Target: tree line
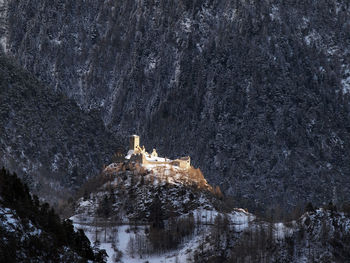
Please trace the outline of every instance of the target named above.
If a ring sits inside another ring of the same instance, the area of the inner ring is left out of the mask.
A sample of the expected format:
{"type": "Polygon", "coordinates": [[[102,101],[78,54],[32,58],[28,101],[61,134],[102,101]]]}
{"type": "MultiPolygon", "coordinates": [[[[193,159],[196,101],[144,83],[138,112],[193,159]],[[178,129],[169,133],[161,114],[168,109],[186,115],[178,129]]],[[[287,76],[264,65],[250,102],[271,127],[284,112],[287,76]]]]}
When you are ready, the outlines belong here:
{"type": "Polygon", "coordinates": [[[14,210],[26,230],[28,230],[31,224],[41,231],[41,235],[32,235],[23,239],[19,233],[10,233],[2,226],[0,226],[0,236],[6,236],[7,242],[0,242],[0,262],[21,262],[32,259],[40,258],[44,257],[46,262],[61,262],[62,258],[67,254],[65,248],[69,248],[73,252],[66,260],[73,262],[85,262],[89,260],[96,262],[105,262],[106,254],[104,250],[93,250],[88,239],[82,230],[75,231],[71,220],[61,220],[52,207],[47,203],[41,203],[36,195],[31,195],[28,188],[15,173],[12,174],[3,167],[0,172],[0,205],[14,210]],[[24,250],[27,252],[25,257],[17,251],[24,250]]]}

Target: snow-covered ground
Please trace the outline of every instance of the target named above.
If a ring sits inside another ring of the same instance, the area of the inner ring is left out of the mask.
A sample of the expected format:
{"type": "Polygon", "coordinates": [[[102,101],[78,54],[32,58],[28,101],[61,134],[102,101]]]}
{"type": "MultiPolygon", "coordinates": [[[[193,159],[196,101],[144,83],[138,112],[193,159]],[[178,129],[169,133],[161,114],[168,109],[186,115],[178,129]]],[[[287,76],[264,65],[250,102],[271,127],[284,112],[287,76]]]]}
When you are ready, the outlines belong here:
{"type": "Polygon", "coordinates": [[[123,225],[112,227],[102,228],[104,227],[96,227],[89,225],[74,223],[75,229],[83,229],[86,235],[92,244],[94,244],[96,239],[100,242],[98,246],[101,249],[105,249],[108,256],[107,262],[110,263],[115,262],[115,258],[118,250],[122,252],[121,262],[128,263],[132,263],[147,262],[151,263],[174,262],[192,262],[192,253],[199,245],[201,240],[203,240],[203,235],[195,235],[188,240],[187,242],[183,243],[179,249],[161,254],[145,255],[140,256],[137,252],[131,252],[129,243],[131,239],[135,239],[136,234],[140,235],[144,235],[144,226],[137,226],[137,230],[133,230],[133,225],[123,225]],[[113,247],[113,243],[116,244],[117,251],[113,247]],[[106,236],[104,235],[106,230],[106,236]]]}
{"type": "MultiPolygon", "coordinates": [[[[72,220],[76,229],[83,229],[90,242],[94,245],[98,239],[98,247],[101,249],[105,249],[108,255],[108,262],[110,263],[115,262],[115,258],[118,254],[117,250],[121,251],[121,262],[128,263],[137,263],[142,262],[157,263],[168,262],[166,263],[185,262],[193,262],[193,252],[198,249],[200,245],[210,233],[210,230],[214,222],[215,218],[219,213],[214,210],[208,210],[199,208],[192,211],[197,227],[199,226],[191,237],[187,238],[185,242],[180,245],[179,249],[159,254],[146,255],[144,254],[140,256],[136,251],[132,251],[130,240],[135,240],[136,235],[140,235],[146,238],[145,231],[145,225],[137,225],[136,230],[134,224],[111,225],[104,227],[100,226],[96,227],[93,223],[93,219],[87,219],[81,222],[82,218],[78,216],[71,217],[72,220]],[[116,250],[112,247],[115,243],[116,250]]],[[[255,218],[254,216],[240,209],[227,214],[230,224],[238,232],[242,231],[248,227],[250,222],[252,222],[255,218]]]]}
{"type": "Polygon", "coordinates": [[[15,214],[11,209],[7,208],[0,207],[0,224],[1,224],[5,227],[7,231],[11,232],[15,232],[17,228],[17,227],[21,225],[17,218],[16,218],[15,214]]]}
{"type": "MultiPolygon", "coordinates": [[[[243,231],[255,220],[255,216],[242,209],[236,209],[230,213],[225,214],[218,211],[213,202],[218,200],[213,194],[213,190],[198,169],[184,169],[170,164],[171,160],[148,155],[147,160],[151,162],[146,164],[131,163],[127,167],[123,164],[112,163],[104,169],[104,173],[111,178],[109,182],[102,186],[95,192],[90,194],[87,200],[81,198],[71,219],[76,228],[82,228],[91,242],[101,249],[105,249],[108,255],[108,262],[116,262],[115,258],[121,258],[121,262],[127,263],[142,262],[156,263],[165,262],[193,262],[194,253],[211,233],[212,228],[218,215],[227,219],[231,228],[238,233],[243,231]],[[157,196],[164,207],[164,213],[173,217],[185,219],[193,216],[195,227],[193,234],[185,237],[178,249],[158,254],[151,254],[145,251],[151,251],[146,249],[141,252],[134,248],[137,241],[146,241],[147,246],[151,246],[145,233],[145,229],[148,223],[150,206],[157,196]],[[98,208],[104,199],[110,197],[112,192],[115,199],[112,205],[113,214],[118,216],[104,220],[97,216],[98,208]],[[138,220],[135,228],[134,217],[138,220]],[[132,212],[130,212],[130,202],[132,202],[132,212]]],[[[126,160],[132,155],[133,151],[129,150],[126,160]]]]}
{"type": "MultiPolygon", "coordinates": [[[[17,215],[16,212],[9,208],[4,207],[0,207],[0,225],[4,227],[8,232],[18,232],[18,231],[22,232],[22,238],[24,238],[24,236],[38,236],[42,233],[41,229],[36,228],[30,220],[28,221],[26,227],[26,231],[24,231],[24,224],[17,215]]],[[[0,239],[1,241],[1,236],[0,239]]]]}

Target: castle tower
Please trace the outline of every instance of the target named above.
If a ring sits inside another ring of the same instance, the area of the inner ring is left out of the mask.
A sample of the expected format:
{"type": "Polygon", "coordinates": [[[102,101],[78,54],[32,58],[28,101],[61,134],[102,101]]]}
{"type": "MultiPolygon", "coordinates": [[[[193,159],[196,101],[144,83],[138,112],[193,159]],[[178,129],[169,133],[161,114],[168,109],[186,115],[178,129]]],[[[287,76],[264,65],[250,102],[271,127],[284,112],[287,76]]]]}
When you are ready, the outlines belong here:
{"type": "Polygon", "coordinates": [[[158,157],[158,152],[157,154],[156,149],[153,149],[153,152],[151,154],[152,157],[158,157]]]}
{"type": "Polygon", "coordinates": [[[138,135],[133,135],[131,136],[130,137],[130,143],[129,150],[137,151],[136,150],[138,146],[139,148],[140,138],[138,135]]]}

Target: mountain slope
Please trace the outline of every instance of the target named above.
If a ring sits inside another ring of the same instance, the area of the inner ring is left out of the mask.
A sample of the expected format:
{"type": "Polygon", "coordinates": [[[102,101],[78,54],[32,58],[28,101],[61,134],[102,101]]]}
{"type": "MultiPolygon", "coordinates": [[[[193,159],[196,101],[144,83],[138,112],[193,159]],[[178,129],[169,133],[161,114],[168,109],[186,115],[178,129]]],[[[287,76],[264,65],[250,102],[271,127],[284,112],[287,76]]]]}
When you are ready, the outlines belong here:
{"type": "Polygon", "coordinates": [[[38,80],[5,57],[0,55],[0,165],[3,165],[16,172],[24,178],[34,191],[51,202],[63,197],[66,193],[79,187],[87,178],[100,172],[104,163],[109,161],[118,144],[118,140],[111,133],[107,132],[97,113],[83,113],[75,102],[62,95],[58,94],[43,86],[38,80]]]}
{"type": "Polygon", "coordinates": [[[350,222],[349,215],[344,215],[333,210],[319,209],[315,211],[306,213],[297,220],[283,224],[284,223],[271,223],[260,221],[252,222],[250,226],[242,231],[237,231],[233,225],[225,228],[217,230],[221,236],[213,239],[206,244],[209,250],[203,251],[198,251],[196,258],[197,262],[209,262],[213,263],[220,262],[283,262],[295,263],[300,262],[350,262],[349,246],[350,230],[350,222]]]}
{"type": "Polygon", "coordinates": [[[2,42],[4,50],[13,55],[30,71],[35,73],[53,89],[60,91],[74,99],[85,109],[99,108],[105,123],[111,130],[122,135],[137,133],[145,139],[147,148],[156,147],[166,156],[191,154],[194,163],[204,171],[210,182],[222,184],[226,191],[250,206],[279,206],[291,209],[297,205],[309,201],[320,203],[332,200],[339,202],[349,199],[349,186],[347,182],[350,172],[349,139],[349,79],[350,75],[349,50],[349,3],[337,0],[303,1],[219,1],[215,0],[181,1],[74,1],[60,1],[54,4],[45,0],[33,2],[8,0],[3,2],[2,15],[2,42]]]}
{"type": "Polygon", "coordinates": [[[67,220],[62,221],[50,206],[46,203],[40,204],[36,196],[31,196],[26,185],[14,174],[11,174],[4,169],[0,170],[0,261],[9,263],[16,262],[105,262],[104,257],[104,252],[97,250],[93,251],[88,240],[83,231],[74,231],[71,221],[67,220]]]}

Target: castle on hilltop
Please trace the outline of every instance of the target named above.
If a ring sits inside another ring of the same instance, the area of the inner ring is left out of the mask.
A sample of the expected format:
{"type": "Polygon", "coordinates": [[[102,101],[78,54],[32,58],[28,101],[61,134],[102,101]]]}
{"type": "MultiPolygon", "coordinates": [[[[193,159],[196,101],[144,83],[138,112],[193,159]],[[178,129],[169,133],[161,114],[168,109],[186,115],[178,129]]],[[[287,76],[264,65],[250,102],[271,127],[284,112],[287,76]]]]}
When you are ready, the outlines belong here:
{"type": "Polygon", "coordinates": [[[129,150],[127,156],[124,158],[132,162],[136,162],[145,165],[173,165],[179,167],[179,168],[188,169],[191,167],[190,161],[190,157],[189,156],[180,158],[175,160],[171,160],[166,158],[159,157],[157,152],[154,148],[151,154],[147,153],[144,146],[140,147],[140,137],[137,135],[131,135],[130,138],[129,150]]]}

